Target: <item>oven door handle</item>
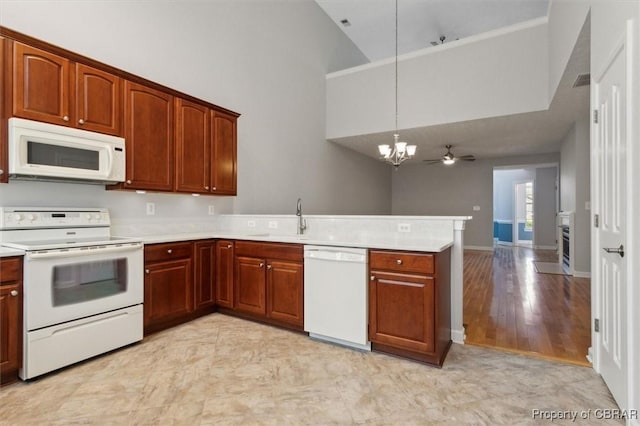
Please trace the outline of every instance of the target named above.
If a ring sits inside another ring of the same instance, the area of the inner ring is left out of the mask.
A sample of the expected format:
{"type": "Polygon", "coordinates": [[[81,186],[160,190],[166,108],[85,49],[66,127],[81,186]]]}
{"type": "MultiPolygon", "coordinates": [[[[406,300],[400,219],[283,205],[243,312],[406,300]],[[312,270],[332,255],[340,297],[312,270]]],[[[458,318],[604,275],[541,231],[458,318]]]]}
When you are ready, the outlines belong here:
{"type": "Polygon", "coordinates": [[[26,257],[29,260],[50,259],[55,258],[65,258],[89,255],[96,255],[118,253],[140,250],[142,249],[142,243],[133,243],[125,246],[108,247],[96,249],[74,249],[62,251],[57,250],[44,252],[27,253],[26,257]]]}

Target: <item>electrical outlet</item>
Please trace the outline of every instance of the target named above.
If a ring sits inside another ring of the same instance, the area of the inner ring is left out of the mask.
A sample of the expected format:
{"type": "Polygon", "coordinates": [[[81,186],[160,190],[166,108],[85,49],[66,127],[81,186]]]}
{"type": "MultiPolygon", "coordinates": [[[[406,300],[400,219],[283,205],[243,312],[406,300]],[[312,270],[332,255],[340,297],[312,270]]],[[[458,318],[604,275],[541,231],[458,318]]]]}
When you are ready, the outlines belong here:
{"type": "Polygon", "coordinates": [[[208,215],[214,215],[215,213],[215,206],[213,205],[209,205],[208,208],[208,215]]]}
{"type": "Polygon", "coordinates": [[[269,221],[268,224],[268,228],[273,229],[277,229],[278,227],[278,222],[276,221],[269,221]]]}
{"type": "Polygon", "coordinates": [[[146,214],[149,215],[155,215],[155,203],[149,202],[147,202],[146,205],[146,214]]]}
{"type": "Polygon", "coordinates": [[[473,211],[480,211],[480,206],[476,205],[474,206],[473,207],[473,211]]]}
{"type": "Polygon", "coordinates": [[[253,220],[248,220],[247,225],[250,228],[255,228],[256,226],[256,222],[253,220]]]}
{"type": "Polygon", "coordinates": [[[585,210],[590,210],[590,201],[586,201],[585,204],[585,210]]]}
{"type": "Polygon", "coordinates": [[[401,223],[397,225],[397,228],[398,232],[410,232],[411,230],[411,225],[406,223],[401,223]]]}

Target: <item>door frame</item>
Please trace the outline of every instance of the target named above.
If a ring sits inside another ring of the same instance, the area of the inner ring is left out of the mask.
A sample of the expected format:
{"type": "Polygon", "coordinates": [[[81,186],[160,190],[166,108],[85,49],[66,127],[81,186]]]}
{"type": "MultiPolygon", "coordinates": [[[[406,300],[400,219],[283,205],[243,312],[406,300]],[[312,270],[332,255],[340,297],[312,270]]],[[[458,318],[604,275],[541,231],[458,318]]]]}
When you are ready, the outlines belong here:
{"type": "MultiPolygon", "coordinates": [[[[634,42],[635,30],[633,20],[628,20],[625,28],[618,40],[613,46],[604,66],[595,73],[592,70],[592,82],[599,82],[620,49],[625,49],[627,78],[626,97],[627,118],[626,129],[627,135],[625,149],[627,154],[626,163],[626,192],[627,204],[625,213],[628,238],[625,247],[625,255],[632,259],[636,256],[636,238],[639,234],[640,220],[634,216],[633,212],[640,202],[634,195],[631,183],[640,178],[640,172],[634,167],[635,161],[640,160],[640,149],[634,149],[633,142],[640,132],[632,118],[636,115],[634,92],[638,90],[635,85],[634,73],[638,67],[638,55],[635,51],[637,47],[634,42]]],[[[640,313],[634,308],[640,300],[640,289],[631,284],[640,276],[640,264],[631,261],[626,264],[627,308],[627,353],[628,377],[626,406],[622,406],[623,401],[616,401],[621,409],[640,408],[640,384],[636,382],[640,375],[640,367],[630,361],[636,358],[636,354],[640,355],[640,313]]],[[[599,251],[600,241],[599,231],[591,233],[591,262],[592,268],[591,291],[591,304],[592,318],[601,318],[602,308],[600,269],[600,261],[603,254],[599,251]]],[[[598,153],[594,142],[597,129],[592,116],[590,120],[591,142],[591,159],[590,163],[591,173],[591,201],[592,211],[591,224],[595,229],[594,215],[600,212],[598,185],[599,174],[597,164],[598,153]]],[[[594,323],[591,327],[592,348],[588,351],[595,372],[601,373],[601,361],[599,348],[601,341],[601,333],[595,331],[594,323]]],[[[596,97],[595,85],[591,85],[591,114],[596,108],[596,97]]],[[[629,419],[629,424],[640,424],[637,419],[629,419]]]]}

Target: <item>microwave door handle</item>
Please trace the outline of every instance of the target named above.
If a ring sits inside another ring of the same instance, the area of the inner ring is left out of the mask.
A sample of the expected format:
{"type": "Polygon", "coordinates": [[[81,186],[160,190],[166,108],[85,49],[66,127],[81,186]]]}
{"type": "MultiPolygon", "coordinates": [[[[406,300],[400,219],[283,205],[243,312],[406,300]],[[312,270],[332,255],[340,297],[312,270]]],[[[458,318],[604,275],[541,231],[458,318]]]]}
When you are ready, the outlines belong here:
{"type": "Polygon", "coordinates": [[[68,251],[62,251],[56,250],[54,251],[27,253],[27,259],[32,260],[75,257],[89,255],[118,253],[134,251],[142,249],[142,243],[137,243],[132,245],[124,246],[109,247],[97,249],[93,249],[79,250],[75,249],[68,251]]]}

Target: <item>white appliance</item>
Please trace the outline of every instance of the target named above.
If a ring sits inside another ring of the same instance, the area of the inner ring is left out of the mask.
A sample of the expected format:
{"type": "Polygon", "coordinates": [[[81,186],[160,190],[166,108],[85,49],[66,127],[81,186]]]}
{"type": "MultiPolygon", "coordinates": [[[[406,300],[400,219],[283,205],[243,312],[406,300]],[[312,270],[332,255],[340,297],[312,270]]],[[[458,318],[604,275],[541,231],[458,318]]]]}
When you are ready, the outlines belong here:
{"type": "Polygon", "coordinates": [[[307,245],[304,249],[304,330],[308,332],[310,337],[364,350],[371,351],[371,344],[368,339],[368,304],[367,249],[307,245]]]}
{"type": "Polygon", "coordinates": [[[0,208],[0,243],[4,246],[25,250],[23,278],[24,299],[23,364],[18,376],[26,380],[143,339],[143,243],[134,239],[111,237],[108,209],[42,208],[0,208]]]}
{"type": "Polygon", "coordinates": [[[125,178],[125,138],[13,117],[8,120],[9,132],[9,178],[14,179],[22,179],[60,181],[79,181],[97,184],[123,182],[125,178]]]}

